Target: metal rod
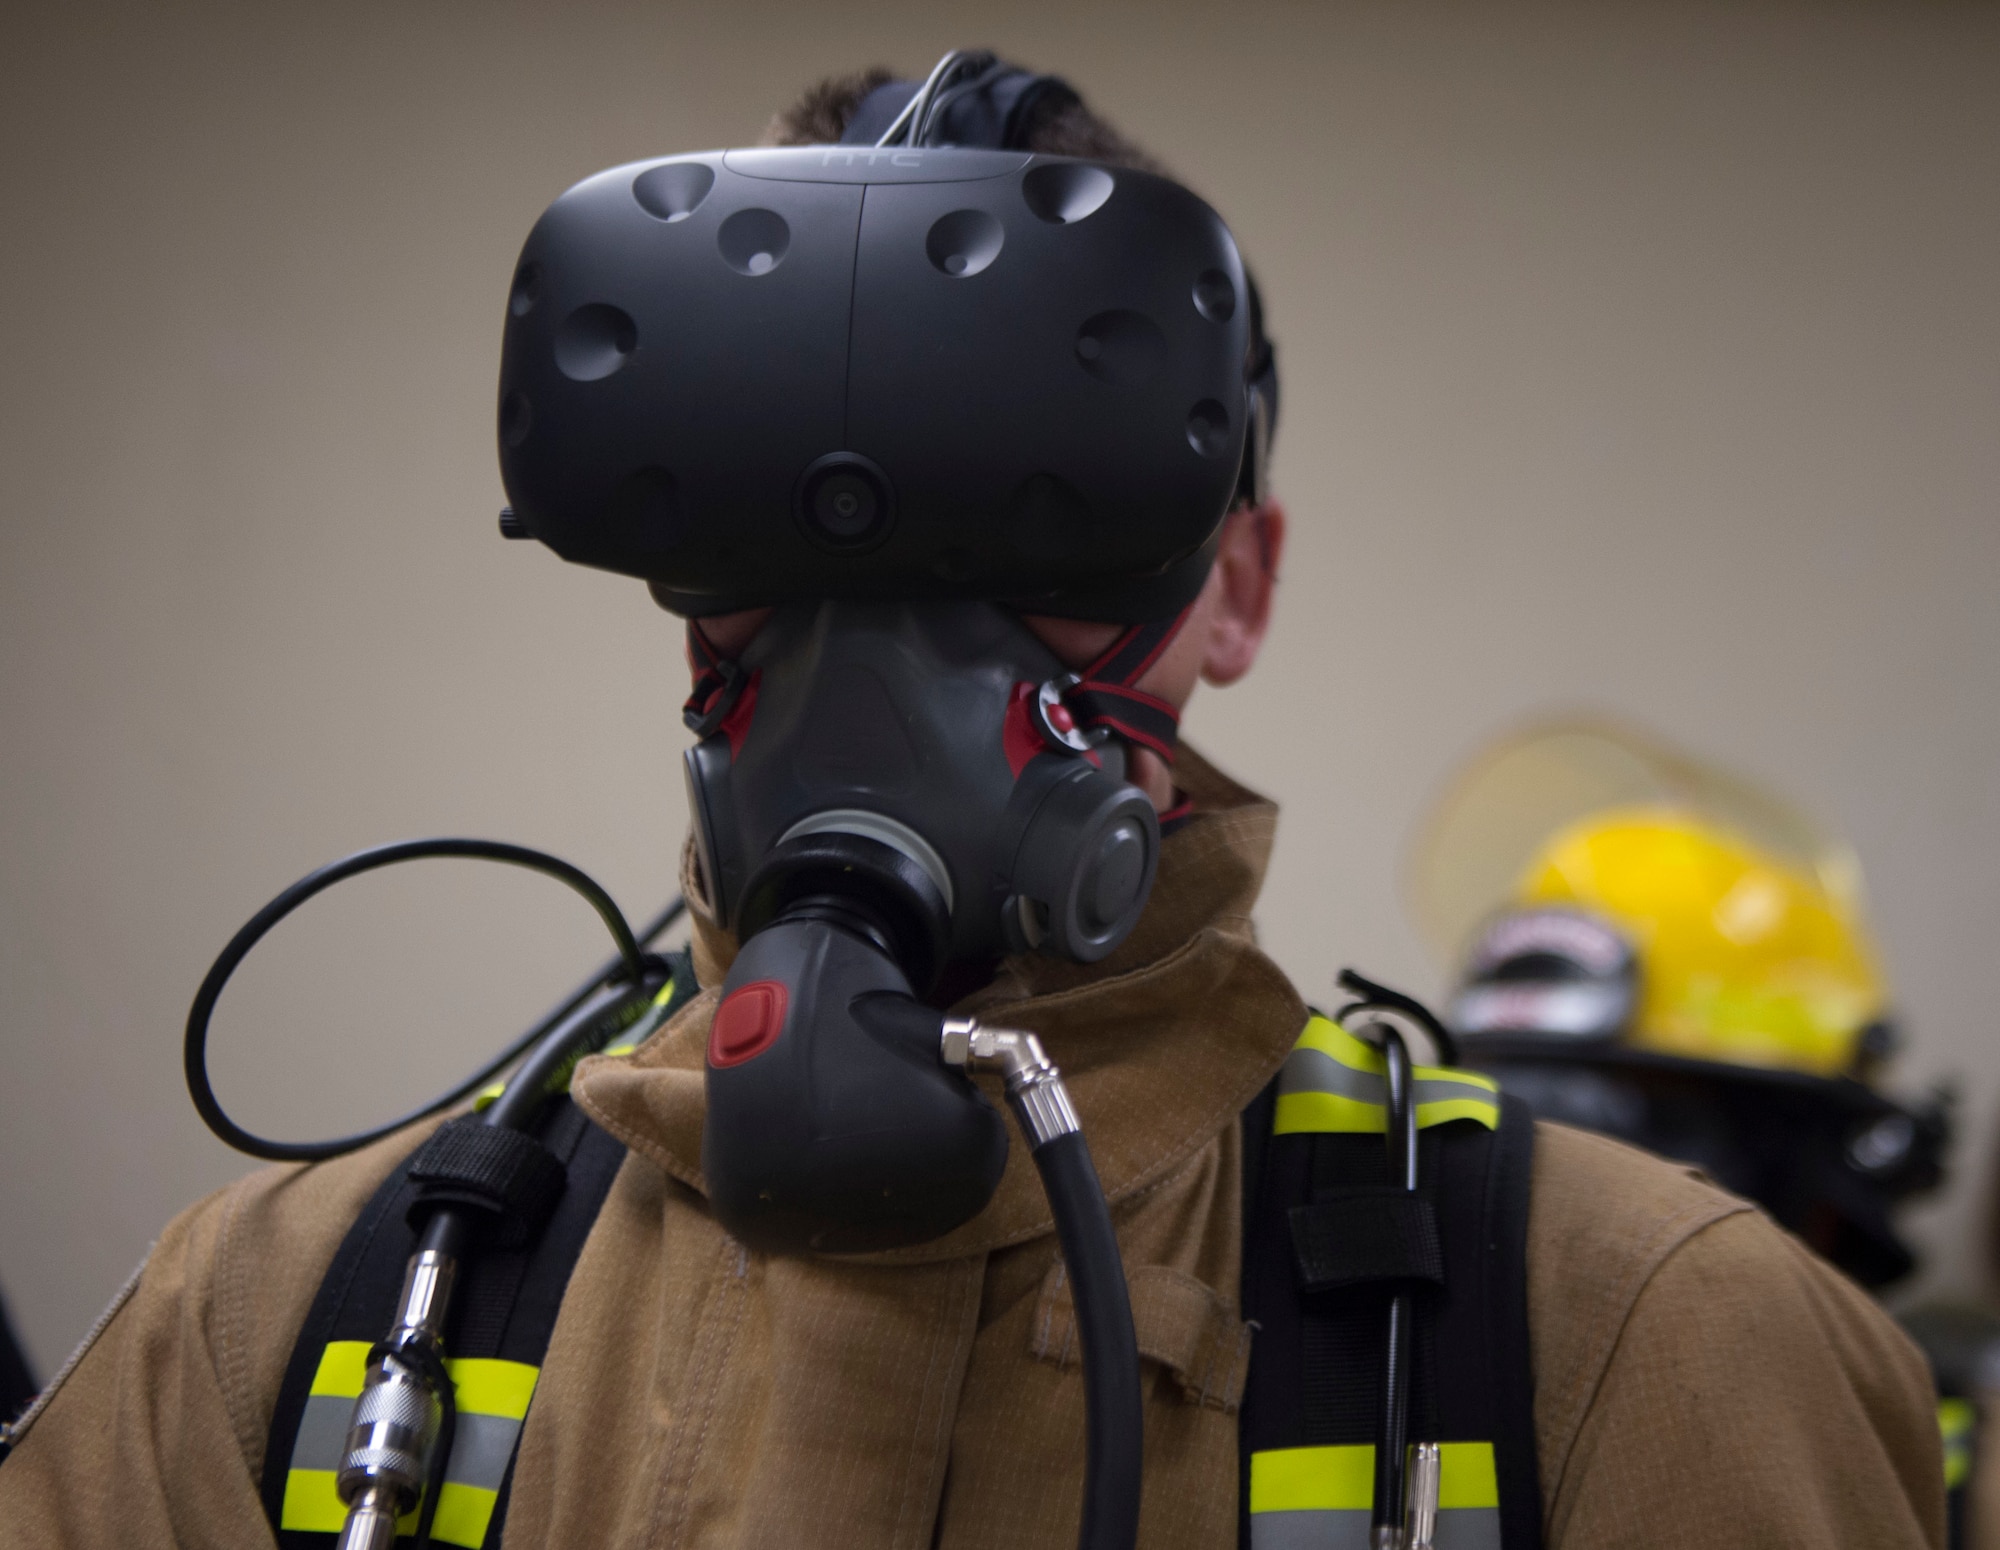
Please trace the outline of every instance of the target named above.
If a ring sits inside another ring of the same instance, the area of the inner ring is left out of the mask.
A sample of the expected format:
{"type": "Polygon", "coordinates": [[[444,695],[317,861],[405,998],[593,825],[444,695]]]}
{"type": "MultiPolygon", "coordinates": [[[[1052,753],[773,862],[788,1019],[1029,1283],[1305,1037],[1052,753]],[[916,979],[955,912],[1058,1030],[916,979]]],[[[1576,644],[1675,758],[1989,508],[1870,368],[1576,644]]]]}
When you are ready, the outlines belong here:
{"type": "MultiPolygon", "coordinates": [[[[1375,1458],[1375,1486],[1371,1519],[1371,1543],[1375,1550],[1403,1550],[1406,1515],[1406,1467],[1413,1352],[1413,1299],[1406,1289],[1392,1294],[1387,1317],[1383,1391],[1375,1458]]],[[[1417,1134],[1413,1101],[1410,1055],[1399,1033],[1384,1024],[1375,1024],[1385,1061],[1386,1096],[1385,1135],[1390,1185],[1408,1192],[1417,1190],[1417,1134]]]]}

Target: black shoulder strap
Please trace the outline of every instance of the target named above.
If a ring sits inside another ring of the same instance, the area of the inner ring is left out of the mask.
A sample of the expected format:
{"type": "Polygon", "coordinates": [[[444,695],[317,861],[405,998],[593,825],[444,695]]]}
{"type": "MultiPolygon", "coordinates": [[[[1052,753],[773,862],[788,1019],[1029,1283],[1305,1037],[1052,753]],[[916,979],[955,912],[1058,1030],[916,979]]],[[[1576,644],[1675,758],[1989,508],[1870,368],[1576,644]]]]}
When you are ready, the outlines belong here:
{"type": "MultiPolygon", "coordinates": [[[[626,1152],[622,1144],[594,1125],[569,1099],[552,1101],[537,1134],[566,1168],[563,1192],[537,1241],[528,1247],[479,1253],[472,1259],[454,1307],[445,1345],[459,1394],[459,1421],[432,1538],[470,1550],[499,1542],[511,1480],[514,1448],[572,1271],[626,1152]]],[[[404,1220],[416,1191],[406,1158],[379,1188],[347,1234],[324,1277],[288,1364],[269,1432],[261,1487],[263,1504],[283,1550],[327,1550],[344,1516],[333,1482],[367,1347],[387,1333],[416,1236],[404,1220]]]]}
{"type": "MultiPolygon", "coordinates": [[[[1282,1078],[1275,1075],[1244,1110],[1241,1117],[1243,1149],[1242,1168],[1242,1222],[1246,1225],[1255,1219],[1255,1208],[1265,1186],[1266,1162],[1275,1121],[1276,1103],[1282,1078]]],[[[1248,1258],[1246,1254],[1243,1265],[1247,1268],[1248,1258]]]]}
{"type": "Polygon", "coordinates": [[[1533,1372],[1528,1311],[1526,1250],[1535,1134],[1533,1114],[1519,1098],[1501,1094],[1501,1120],[1490,1149],[1485,1217],[1489,1232],[1488,1281],[1485,1295],[1494,1407],[1499,1423],[1494,1439],[1504,1546],[1541,1546],[1543,1534],[1542,1507],[1533,1404],[1533,1372]]]}
{"type": "Polygon", "coordinates": [[[1367,1535],[1367,1489],[1354,1493],[1356,1451],[1371,1449],[1378,1415],[1386,1304],[1392,1285],[1419,1287],[1412,1415],[1413,1438],[1445,1443],[1447,1469],[1477,1499],[1460,1502],[1492,1515],[1453,1527],[1496,1538],[1500,1550],[1540,1550],[1542,1535],[1526,1293],[1526,1235],[1534,1136],[1532,1115],[1516,1101],[1501,1097],[1494,1119],[1441,1121],[1421,1133],[1421,1201],[1389,1200],[1381,1134],[1302,1129],[1294,1120],[1273,1135],[1278,1095],[1268,1089],[1245,1113],[1244,1316],[1256,1325],[1249,1379],[1240,1416],[1241,1545],[1250,1550],[1305,1543],[1311,1535],[1367,1535]]]}

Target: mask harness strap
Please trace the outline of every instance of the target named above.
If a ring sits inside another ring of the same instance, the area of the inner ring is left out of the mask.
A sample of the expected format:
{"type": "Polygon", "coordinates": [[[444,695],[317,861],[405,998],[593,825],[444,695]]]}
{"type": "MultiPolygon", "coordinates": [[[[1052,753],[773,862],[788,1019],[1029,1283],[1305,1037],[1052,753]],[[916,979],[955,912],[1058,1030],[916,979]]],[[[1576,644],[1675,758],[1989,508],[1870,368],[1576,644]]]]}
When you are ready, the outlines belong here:
{"type": "Polygon", "coordinates": [[[748,679],[736,662],[720,655],[697,621],[690,621],[687,630],[688,649],[694,668],[694,687],[683,708],[683,722],[699,738],[707,738],[720,728],[743,694],[748,679]]]}
{"type": "Polygon", "coordinates": [[[1052,694],[1042,696],[1043,713],[1057,739],[1071,746],[1091,746],[1115,735],[1132,744],[1149,749],[1170,765],[1176,758],[1179,713],[1166,700],[1132,687],[1152,666],[1183,627],[1194,605],[1190,604],[1171,619],[1131,626],[1082,672],[1054,681],[1052,694]],[[1058,705],[1067,712],[1072,726],[1063,728],[1054,713],[1058,705]]]}

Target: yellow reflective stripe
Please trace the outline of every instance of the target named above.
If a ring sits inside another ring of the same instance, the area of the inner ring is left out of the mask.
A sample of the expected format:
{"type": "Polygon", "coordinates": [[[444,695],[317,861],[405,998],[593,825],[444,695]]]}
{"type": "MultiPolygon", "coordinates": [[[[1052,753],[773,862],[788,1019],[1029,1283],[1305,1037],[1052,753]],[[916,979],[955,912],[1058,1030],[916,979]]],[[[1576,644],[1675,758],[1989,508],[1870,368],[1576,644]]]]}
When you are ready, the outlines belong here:
{"type": "Polygon", "coordinates": [[[338,1496],[336,1471],[294,1468],[288,1472],[281,1512],[280,1529],[313,1532],[339,1533],[345,1524],[347,1508],[338,1496]]]}
{"type": "MultiPolygon", "coordinates": [[[[461,1546],[468,1550],[480,1550],[497,1502],[498,1491],[447,1481],[441,1491],[432,1531],[433,1539],[461,1546]]],[[[419,1513],[413,1512],[398,1522],[399,1533],[415,1534],[419,1513]]]]}
{"type": "MultiPolygon", "coordinates": [[[[1360,1444],[1268,1450],[1252,1453],[1249,1508],[1251,1513],[1371,1509],[1373,1493],[1374,1445],[1360,1444]]],[[[1492,1443],[1480,1441],[1440,1443],[1440,1510],[1498,1508],[1497,1471],[1492,1443]]]]}
{"type": "Polygon", "coordinates": [[[1470,1508],[1497,1508],[1499,1504],[1495,1456],[1491,1442],[1446,1442],[1440,1444],[1440,1476],[1439,1509],[1470,1508]]]}
{"type": "MultiPolygon", "coordinates": [[[[461,1358],[446,1361],[460,1415],[491,1417],[518,1424],[524,1419],[538,1378],[536,1366],[497,1359],[461,1358]]],[[[336,1471],[297,1467],[288,1470],[279,1526],[287,1530],[338,1533],[346,1522],[347,1506],[339,1499],[336,1471]]],[[[497,1501],[497,1490],[447,1479],[439,1496],[432,1536],[438,1541],[480,1550],[497,1501]]],[[[330,1341],[316,1370],[311,1394],[350,1399],[359,1394],[366,1370],[369,1341],[330,1341]]],[[[399,1522],[401,1532],[414,1534],[418,1517],[414,1511],[399,1522]]]]}
{"type": "Polygon", "coordinates": [[[310,1389],[309,1394],[353,1398],[361,1393],[371,1343],[366,1341],[333,1341],[326,1346],[310,1389]]]}
{"type": "MultiPolygon", "coordinates": [[[[1490,1129],[1496,1129],[1499,1121],[1499,1109],[1496,1103],[1467,1098],[1456,1098],[1416,1104],[1416,1121],[1420,1129],[1461,1119],[1474,1120],[1490,1129]]],[[[1373,1128],[1382,1129],[1379,1124],[1373,1128]]]]}
{"type": "Polygon", "coordinates": [[[445,1364],[454,1383],[457,1409],[462,1413],[492,1415],[519,1421],[525,1417],[538,1377],[538,1368],[524,1363],[492,1359],[452,1359],[445,1364]]]}
{"type": "MultiPolygon", "coordinates": [[[[457,1409],[465,1413],[492,1415],[519,1421],[525,1417],[538,1377],[537,1366],[495,1359],[448,1359],[445,1366],[454,1383],[457,1409]]],[[[361,1393],[371,1342],[362,1341],[334,1341],[326,1346],[309,1393],[354,1398],[361,1393]]]]}
{"type": "Polygon", "coordinates": [[[1293,1046],[1315,1049],[1351,1069],[1381,1075],[1385,1069],[1383,1057],[1379,1052],[1332,1020],[1318,1015],[1312,1015],[1293,1046]]]}
{"type": "MultiPolygon", "coordinates": [[[[1280,1094],[1276,1102],[1273,1133],[1381,1133],[1385,1128],[1385,1106],[1330,1093],[1304,1091],[1280,1094]]],[[[1498,1104],[1469,1098],[1455,1098],[1417,1104],[1416,1116],[1419,1129],[1467,1118],[1494,1130],[1499,1124],[1498,1104]]]]}
{"type": "MultiPolygon", "coordinates": [[[[1376,1075],[1383,1075],[1387,1067],[1382,1053],[1332,1020],[1316,1014],[1311,1016],[1293,1047],[1314,1049],[1350,1069],[1376,1075]]],[[[1461,1068],[1415,1065],[1412,1074],[1417,1080],[1439,1079],[1481,1087],[1495,1093],[1499,1091],[1497,1081],[1483,1074],[1461,1068]]]]}
{"type": "MultiPolygon", "coordinates": [[[[287,1476],[280,1526],[283,1531],[339,1533],[345,1525],[348,1509],[339,1496],[335,1471],[292,1469],[287,1476]]],[[[480,1550],[497,1503],[498,1491],[447,1481],[440,1493],[432,1538],[474,1550],[480,1550]]],[[[399,1532],[414,1536],[420,1513],[414,1510],[398,1521],[399,1532]]]]}
{"type": "Polygon", "coordinates": [[[1250,1508],[1251,1513],[1310,1510],[1369,1509],[1372,1503],[1374,1447],[1369,1444],[1308,1447],[1253,1452],[1251,1463],[1250,1508]]]}
{"type": "Polygon", "coordinates": [[[1274,1134],[1299,1133],[1380,1133],[1385,1129],[1384,1107],[1332,1093],[1306,1091],[1280,1094],[1275,1102],[1274,1134]]]}
{"type": "MultiPolygon", "coordinates": [[[[1382,1054],[1331,1020],[1317,1015],[1310,1018],[1297,1040],[1282,1077],[1274,1121],[1274,1133],[1381,1133],[1386,1123],[1386,1105],[1381,1095],[1385,1063],[1382,1054]]],[[[1452,1068],[1417,1066],[1412,1069],[1417,1124],[1420,1128],[1468,1119],[1493,1129],[1499,1125],[1498,1083],[1483,1074],[1452,1068]]]]}
{"type": "Polygon", "coordinates": [[[1947,1490],[1957,1489],[1967,1481],[1971,1467],[1971,1435],[1978,1415],[1973,1402],[1960,1398],[1941,1399],[1938,1406],[1938,1420],[1944,1455],[1944,1477],[1947,1490]]]}

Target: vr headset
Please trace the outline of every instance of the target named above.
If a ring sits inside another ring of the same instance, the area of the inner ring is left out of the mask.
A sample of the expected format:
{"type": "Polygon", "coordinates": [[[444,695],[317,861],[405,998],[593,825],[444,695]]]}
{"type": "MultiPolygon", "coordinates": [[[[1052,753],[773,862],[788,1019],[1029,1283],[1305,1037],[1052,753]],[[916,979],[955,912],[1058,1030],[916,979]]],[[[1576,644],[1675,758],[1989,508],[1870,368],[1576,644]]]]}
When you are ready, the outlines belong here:
{"type": "MultiPolygon", "coordinates": [[[[646,579],[661,605],[687,618],[804,599],[980,599],[1071,617],[1135,621],[1173,616],[1200,590],[1222,517],[1237,497],[1259,498],[1277,385],[1254,290],[1228,230],[1209,205],[1166,177],[1065,157],[935,144],[955,128],[1004,141],[1031,97],[1069,89],[993,62],[933,106],[920,136],[899,120],[900,143],[729,150],[631,163],[588,178],[557,199],[528,237],[513,280],[503,350],[498,427],[509,536],[538,538],[565,559],[646,579]]],[[[867,135],[880,92],[857,114],[854,132],[867,135]]]]}

